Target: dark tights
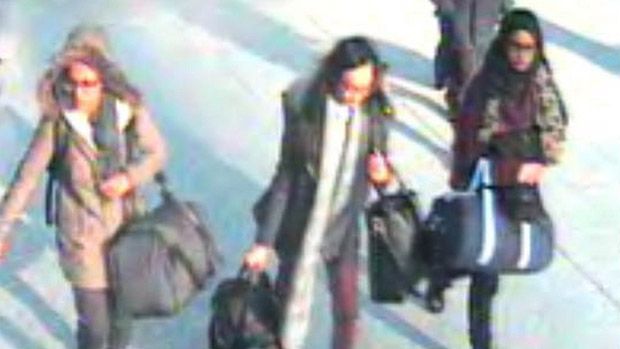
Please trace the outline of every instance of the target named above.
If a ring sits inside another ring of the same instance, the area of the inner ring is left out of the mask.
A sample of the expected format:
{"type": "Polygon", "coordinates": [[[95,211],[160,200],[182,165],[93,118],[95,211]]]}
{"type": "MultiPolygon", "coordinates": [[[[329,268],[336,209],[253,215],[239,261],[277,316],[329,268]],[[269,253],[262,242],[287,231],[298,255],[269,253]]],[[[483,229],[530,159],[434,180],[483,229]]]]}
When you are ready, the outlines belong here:
{"type": "Polygon", "coordinates": [[[114,303],[114,299],[110,291],[106,289],[90,289],[74,287],[73,290],[77,314],[78,315],[77,334],[78,349],[124,349],[128,344],[131,330],[130,321],[127,317],[122,317],[119,310],[114,303]]]}

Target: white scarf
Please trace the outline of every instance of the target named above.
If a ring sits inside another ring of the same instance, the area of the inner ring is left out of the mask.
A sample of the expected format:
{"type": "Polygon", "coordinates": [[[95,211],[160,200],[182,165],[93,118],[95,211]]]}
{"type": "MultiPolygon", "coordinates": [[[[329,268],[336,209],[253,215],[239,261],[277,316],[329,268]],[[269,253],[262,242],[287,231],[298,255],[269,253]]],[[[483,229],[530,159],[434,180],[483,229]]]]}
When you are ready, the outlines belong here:
{"type": "Polygon", "coordinates": [[[323,142],[321,155],[320,174],[318,181],[316,195],[305,232],[299,258],[293,275],[290,295],[286,307],[284,320],[283,339],[284,349],[302,349],[307,334],[310,319],[314,287],[318,264],[321,258],[320,248],[333,212],[342,206],[348,197],[355,172],[355,162],[359,146],[359,131],[361,124],[361,115],[358,111],[351,120],[350,142],[344,150],[345,136],[347,131],[349,112],[349,108],[341,105],[328,98],[326,118],[326,122],[323,132],[323,142]],[[339,165],[343,152],[346,152],[342,166],[339,165]],[[340,179],[338,181],[338,168],[342,168],[340,179]]]}

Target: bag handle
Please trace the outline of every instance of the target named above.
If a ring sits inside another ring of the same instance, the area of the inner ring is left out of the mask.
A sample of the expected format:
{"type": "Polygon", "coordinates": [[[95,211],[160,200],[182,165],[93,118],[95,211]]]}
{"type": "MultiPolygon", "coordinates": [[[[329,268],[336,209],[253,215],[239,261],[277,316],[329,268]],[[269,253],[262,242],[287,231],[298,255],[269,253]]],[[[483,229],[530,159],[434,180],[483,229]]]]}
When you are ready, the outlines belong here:
{"type": "Polygon", "coordinates": [[[489,263],[493,257],[496,247],[497,242],[496,219],[495,215],[496,211],[492,187],[493,183],[492,174],[492,163],[487,157],[481,157],[478,161],[473,175],[469,184],[468,190],[471,191],[481,190],[480,199],[482,202],[482,213],[481,213],[483,237],[483,245],[477,260],[477,264],[484,265],[489,263]]]}
{"type": "Polygon", "coordinates": [[[492,171],[492,165],[490,160],[485,157],[480,157],[477,162],[475,169],[468,186],[468,191],[474,191],[478,189],[489,188],[493,186],[492,171]]]}
{"type": "Polygon", "coordinates": [[[256,272],[247,267],[244,263],[239,269],[237,273],[237,278],[246,280],[250,283],[252,287],[257,287],[272,288],[271,283],[268,276],[264,271],[260,272],[256,272]]]}
{"type": "Polygon", "coordinates": [[[168,180],[167,176],[163,170],[158,172],[154,175],[154,180],[160,189],[160,194],[163,200],[166,201],[175,201],[176,197],[168,184],[168,180]]]}

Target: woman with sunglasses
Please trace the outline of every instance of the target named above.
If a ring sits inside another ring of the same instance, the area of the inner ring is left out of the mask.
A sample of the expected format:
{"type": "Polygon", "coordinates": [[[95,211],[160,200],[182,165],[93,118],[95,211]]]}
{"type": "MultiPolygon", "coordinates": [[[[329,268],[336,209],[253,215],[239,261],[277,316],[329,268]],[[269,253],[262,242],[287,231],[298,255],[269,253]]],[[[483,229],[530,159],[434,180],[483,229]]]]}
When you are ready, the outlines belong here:
{"type": "Polygon", "coordinates": [[[72,287],[77,313],[77,341],[79,349],[117,349],[126,347],[130,333],[129,319],[121,315],[123,310],[114,303],[114,295],[109,292],[105,261],[106,245],[113,237],[121,224],[135,212],[137,203],[136,189],[150,180],[163,166],[165,155],[165,144],[149,113],[144,106],[140,95],[114,63],[107,58],[101,34],[88,30],[88,32],[73,32],[64,48],[56,57],[39,84],[38,99],[42,115],[28,149],[17,170],[14,178],[0,203],[0,254],[7,253],[9,238],[35,189],[39,179],[48,170],[52,179],[49,194],[48,217],[57,229],[57,243],[61,267],[72,287]]]}
{"type": "MultiPolygon", "coordinates": [[[[567,120],[565,109],[550,66],[545,55],[543,37],[537,17],[530,10],[516,9],[507,14],[501,21],[499,33],[491,45],[483,66],[468,88],[455,129],[454,153],[450,184],[454,189],[466,189],[476,163],[481,156],[487,156],[494,166],[493,175],[497,193],[509,216],[516,214],[515,210],[528,210],[537,214],[546,214],[540,198],[539,187],[547,168],[559,161],[565,139],[567,120]],[[515,201],[515,205],[509,204],[509,193],[514,193],[513,189],[526,190],[536,198],[526,207],[515,201]]],[[[475,349],[487,349],[492,347],[491,323],[492,301],[498,290],[499,278],[497,274],[473,273],[469,295],[469,329],[471,345],[475,349]]],[[[428,300],[442,302],[442,292],[448,285],[447,280],[434,280],[428,300]]]]}
{"type": "Polygon", "coordinates": [[[314,77],[297,80],[283,95],[284,130],[279,163],[270,186],[255,207],[258,230],[255,246],[246,254],[245,264],[252,269],[260,271],[265,269],[274,250],[279,258],[279,267],[275,290],[290,308],[297,306],[291,303],[292,290],[304,276],[299,273],[297,267],[304,249],[305,236],[317,230],[323,231],[320,247],[321,256],[326,266],[332,300],[333,328],[331,348],[336,349],[349,349],[354,347],[357,337],[358,301],[358,247],[360,235],[359,217],[363,210],[369,187],[369,181],[379,185],[385,185],[391,182],[390,172],[379,155],[368,156],[374,150],[385,151],[386,141],[383,119],[391,113],[382,86],[382,64],[375,49],[369,40],[363,37],[352,37],[340,40],[327,55],[314,77]]]}

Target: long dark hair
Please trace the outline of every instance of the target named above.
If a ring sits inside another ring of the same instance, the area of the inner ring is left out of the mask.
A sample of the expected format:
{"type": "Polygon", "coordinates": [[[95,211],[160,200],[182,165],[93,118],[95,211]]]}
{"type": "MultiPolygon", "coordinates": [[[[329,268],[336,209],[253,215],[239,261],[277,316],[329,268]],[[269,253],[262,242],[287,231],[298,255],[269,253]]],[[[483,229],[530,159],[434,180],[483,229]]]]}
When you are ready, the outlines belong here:
{"type": "Polygon", "coordinates": [[[366,107],[376,106],[384,115],[392,115],[392,109],[382,88],[382,83],[384,74],[387,68],[386,64],[382,62],[374,46],[368,38],[361,36],[353,36],[338,41],[332,50],[323,59],[319,68],[304,99],[303,106],[304,114],[307,116],[315,115],[317,108],[323,108],[326,95],[336,96],[338,87],[342,79],[344,72],[350,69],[359,67],[366,64],[372,64],[375,70],[374,75],[373,89],[366,103],[366,107]]]}

